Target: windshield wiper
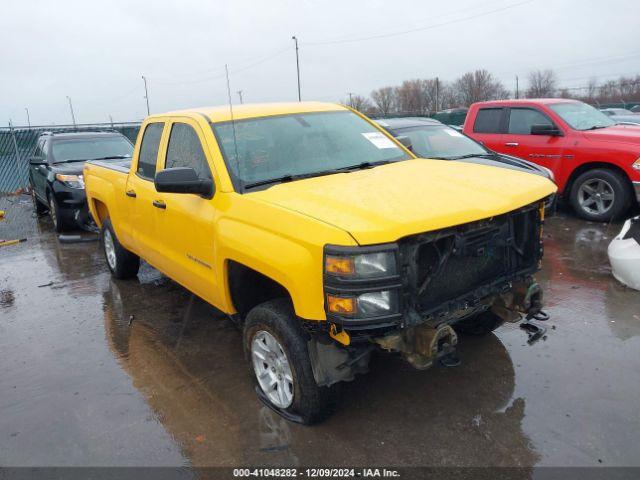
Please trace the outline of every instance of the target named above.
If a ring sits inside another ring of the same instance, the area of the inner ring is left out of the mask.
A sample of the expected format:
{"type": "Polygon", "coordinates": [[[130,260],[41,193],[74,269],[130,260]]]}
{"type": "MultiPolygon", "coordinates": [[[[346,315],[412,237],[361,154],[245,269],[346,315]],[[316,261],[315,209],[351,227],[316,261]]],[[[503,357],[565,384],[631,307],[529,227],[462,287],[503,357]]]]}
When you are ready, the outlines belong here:
{"type": "Polygon", "coordinates": [[[113,156],[108,156],[96,158],[88,159],[70,159],[53,162],[53,164],[59,164],[68,163],[81,162],[101,160],[116,159],[120,159],[131,158],[131,156],[129,155],[117,155],[113,156]]]}
{"type": "Polygon", "coordinates": [[[83,162],[88,161],[85,159],[69,159],[65,160],[57,161],[53,162],[54,165],[57,164],[71,163],[78,162],[83,162]]]}
{"type": "Polygon", "coordinates": [[[91,161],[101,160],[116,159],[122,159],[131,158],[131,155],[115,155],[111,156],[108,156],[95,158],[88,160],[91,161]]]}
{"type": "Polygon", "coordinates": [[[492,154],[486,153],[482,154],[468,154],[457,156],[449,157],[446,159],[451,160],[458,160],[476,157],[488,158],[492,158],[496,157],[492,154]]]}
{"type": "Polygon", "coordinates": [[[590,130],[600,129],[605,128],[611,125],[595,125],[591,127],[585,129],[585,131],[590,130]]]}
{"type": "Polygon", "coordinates": [[[389,163],[390,163],[389,159],[384,161],[374,162],[362,162],[359,164],[343,167],[315,172],[310,173],[293,175],[294,174],[288,174],[271,179],[262,180],[245,184],[243,189],[249,189],[261,186],[279,183],[284,183],[302,179],[347,172],[352,171],[366,169],[389,163]]]}

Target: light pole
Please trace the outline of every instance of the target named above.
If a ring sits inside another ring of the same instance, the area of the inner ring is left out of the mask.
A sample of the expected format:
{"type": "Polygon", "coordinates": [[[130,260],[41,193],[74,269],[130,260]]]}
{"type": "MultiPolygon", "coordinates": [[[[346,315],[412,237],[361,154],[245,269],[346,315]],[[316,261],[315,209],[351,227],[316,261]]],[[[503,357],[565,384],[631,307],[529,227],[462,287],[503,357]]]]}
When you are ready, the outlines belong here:
{"type": "Polygon", "coordinates": [[[352,92],[348,92],[349,100],[349,107],[353,108],[353,107],[352,94],[353,96],[352,92]]]}
{"type": "Polygon", "coordinates": [[[29,111],[27,107],[25,107],[26,114],[27,118],[28,127],[30,128],[31,127],[29,111]]]}
{"type": "Polygon", "coordinates": [[[144,81],[145,95],[144,97],[146,101],[147,114],[150,115],[149,100],[148,95],[147,80],[145,76],[143,75],[142,74],[143,83],[144,81]]]}
{"type": "Polygon", "coordinates": [[[515,77],[516,83],[516,87],[515,98],[518,99],[519,99],[519,79],[517,74],[515,77]]]}
{"type": "Polygon", "coordinates": [[[66,96],[67,99],[69,104],[72,120],[74,127],[77,127],[76,121],[72,104],[72,101],[70,96],[66,96]]]}
{"type": "Polygon", "coordinates": [[[242,97],[243,90],[241,90],[237,91],[237,92],[239,96],[239,100],[240,104],[243,104],[243,95],[242,97]]]}
{"type": "Polygon", "coordinates": [[[296,36],[291,36],[295,43],[296,61],[297,75],[298,97],[299,101],[301,101],[301,94],[300,77],[299,56],[298,40],[296,36]]]}

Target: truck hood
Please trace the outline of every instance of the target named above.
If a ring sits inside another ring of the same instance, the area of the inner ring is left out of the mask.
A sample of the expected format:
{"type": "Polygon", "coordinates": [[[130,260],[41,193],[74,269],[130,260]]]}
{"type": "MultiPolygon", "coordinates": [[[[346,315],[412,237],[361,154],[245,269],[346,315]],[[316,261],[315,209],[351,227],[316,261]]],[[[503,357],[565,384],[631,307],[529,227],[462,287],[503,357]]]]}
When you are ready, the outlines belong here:
{"type": "Polygon", "coordinates": [[[415,159],[380,166],[375,168],[312,178],[275,185],[265,190],[248,194],[267,202],[310,216],[348,232],[361,245],[395,241],[408,235],[445,228],[503,214],[541,199],[555,192],[555,185],[543,177],[509,169],[450,161],[415,159]]]}
{"type": "Polygon", "coordinates": [[[585,137],[590,140],[596,142],[606,142],[619,143],[634,144],[640,148],[640,126],[632,125],[614,125],[612,126],[600,129],[585,131],[582,132],[585,137]]]}

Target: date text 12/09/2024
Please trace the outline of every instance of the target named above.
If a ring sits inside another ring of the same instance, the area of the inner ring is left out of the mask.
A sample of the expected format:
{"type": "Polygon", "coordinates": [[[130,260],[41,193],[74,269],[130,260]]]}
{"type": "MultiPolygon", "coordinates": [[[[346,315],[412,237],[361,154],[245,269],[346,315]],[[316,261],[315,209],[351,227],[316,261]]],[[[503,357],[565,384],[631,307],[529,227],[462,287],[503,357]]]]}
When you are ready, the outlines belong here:
{"type": "Polygon", "coordinates": [[[399,478],[400,474],[397,470],[384,468],[307,468],[303,469],[291,468],[242,468],[233,470],[233,478],[247,478],[252,477],[265,478],[269,477],[276,478],[399,478]]]}

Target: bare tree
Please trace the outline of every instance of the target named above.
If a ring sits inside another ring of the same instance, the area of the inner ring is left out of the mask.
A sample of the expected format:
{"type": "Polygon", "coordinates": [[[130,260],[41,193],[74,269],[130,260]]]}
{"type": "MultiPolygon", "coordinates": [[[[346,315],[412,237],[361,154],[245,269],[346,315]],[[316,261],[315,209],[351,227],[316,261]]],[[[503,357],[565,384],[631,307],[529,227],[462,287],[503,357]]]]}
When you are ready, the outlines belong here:
{"type": "Polygon", "coordinates": [[[420,116],[427,115],[431,112],[436,110],[436,99],[440,93],[439,90],[442,84],[438,85],[438,81],[434,78],[430,79],[416,79],[404,81],[396,90],[398,109],[402,112],[420,116]]]}
{"type": "Polygon", "coordinates": [[[586,97],[589,101],[593,101],[596,98],[598,89],[597,82],[596,78],[591,78],[588,83],[586,87],[586,97]]]}
{"type": "Polygon", "coordinates": [[[482,101],[508,98],[509,94],[501,82],[493,77],[493,75],[486,70],[482,69],[474,72],[468,72],[463,75],[454,82],[453,88],[456,93],[458,103],[467,106],[475,102],[482,101]]]}
{"type": "Polygon", "coordinates": [[[350,95],[349,99],[342,102],[344,104],[364,114],[368,115],[374,113],[375,109],[372,103],[366,98],[362,96],[358,95],[350,95]]]}
{"type": "Polygon", "coordinates": [[[555,93],[557,80],[554,70],[546,69],[548,70],[538,70],[530,72],[528,77],[529,83],[529,87],[526,92],[526,96],[529,98],[536,98],[553,97],[555,93]]]}
{"type": "Polygon", "coordinates": [[[385,116],[389,114],[397,109],[397,103],[396,89],[392,87],[388,86],[377,89],[371,92],[371,97],[377,108],[379,114],[385,116]]]}

